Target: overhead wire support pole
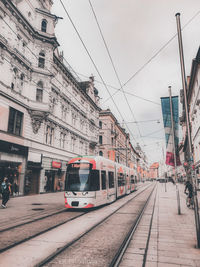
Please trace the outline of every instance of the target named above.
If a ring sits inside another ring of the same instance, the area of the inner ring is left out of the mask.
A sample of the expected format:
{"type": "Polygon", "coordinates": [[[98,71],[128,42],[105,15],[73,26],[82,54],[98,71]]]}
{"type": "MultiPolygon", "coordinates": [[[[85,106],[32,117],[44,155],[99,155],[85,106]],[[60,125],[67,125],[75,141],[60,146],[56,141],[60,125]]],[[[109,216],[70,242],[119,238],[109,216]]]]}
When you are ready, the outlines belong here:
{"type": "Polygon", "coordinates": [[[197,240],[197,247],[200,248],[200,229],[199,212],[196,183],[195,178],[195,173],[192,167],[193,163],[192,143],[191,140],[191,131],[189,119],[188,105],[187,94],[187,87],[185,71],[184,57],[183,52],[182,37],[181,30],[180,17],[180,13],[178,13],[174,16],[176,16],[177,27],[178,37],[179,51],[180,57],[181,73],[182,79],[182,83],[184,95],[185,112],[186,116],[186,125],[188,142],[189,150],[189,156],[190,156],[189,160],[189,164],[190,172],[192,177],[191,178],[194,190],[194,209],[195,221],[197,240]]]}
{"type": "Polygon", "coordinates": [[[173,146],[174,162],[175,178],[176,189],[177,199],[178,208],[178,212],[179,216],[181,214],[180,203],[180,199],[179,190],[177,184],[177,171],[176,154],[175,137],[175,131],[173,115],[173,108],[172,99],[171,90],[171,86],[167,87],[169,88],[170,106],[171,122],[172,136],[173,146]]]}

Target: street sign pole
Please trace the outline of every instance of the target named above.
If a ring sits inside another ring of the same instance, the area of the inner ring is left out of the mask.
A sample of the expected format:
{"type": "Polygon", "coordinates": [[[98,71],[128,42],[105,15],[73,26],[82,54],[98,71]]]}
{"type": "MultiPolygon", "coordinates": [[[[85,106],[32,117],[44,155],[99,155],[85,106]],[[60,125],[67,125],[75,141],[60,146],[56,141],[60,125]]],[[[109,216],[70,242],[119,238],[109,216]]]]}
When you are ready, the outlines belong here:
{"type": "Polygon", "coordinates": [[[200,248],[200,230],[199,211],[197,195],[197,191],[196,184],[197,186],[196,180],[195,173],[192,167],[193,163],[192,145],[191,138],[191,132],[189,120],[188,104],[187,97],[187,87],[185,71],[184,58],[183,51],[182,38],[180,20],[180,13],[177,13],[176,16],[177,27],[178,37],[179,51],[180,57],[181,73],[182,79],[182,83],[184,94],[185,111],[186,117],[186,125],[188,141],[189,151],[189,156],[190,158],[189,163],[190,175],[191,175],[190,179],[192,182],[194,190],[194,207],[195,223],[196,227],[197,243],[197,247],[200,248]]]}
{"type": "Polygon", "coordinates": [[[177,170],[176,155],[175,138],[175,131],[174,127],[173,110],[172,99],[171,90],[171,86],[169,86],[169,90],[170,106],[171,122],[172,135],[173,145],[174,162],[175,178],[176,191],[177,197],[178,212],[179,216],[181,214],[180,203],[180,199],[179,190],[177,184],[177,170]]]}

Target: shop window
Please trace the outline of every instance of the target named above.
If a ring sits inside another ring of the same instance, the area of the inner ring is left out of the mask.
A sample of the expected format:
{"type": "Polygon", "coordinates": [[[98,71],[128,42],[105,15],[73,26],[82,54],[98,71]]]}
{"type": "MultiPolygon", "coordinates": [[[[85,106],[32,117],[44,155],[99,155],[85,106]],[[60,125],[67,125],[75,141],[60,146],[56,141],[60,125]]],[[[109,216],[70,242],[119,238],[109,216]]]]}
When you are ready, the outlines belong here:
{"type": "Polygon", "coordinates": [[[41,25],[41,30],[42,32],[46,32],[47,26],[47,21],[44,19],[43,18],[41,25]]]}
{"type": "Polygon", "coordinates": [[[99,156],[103,156],[103,152],[101,151],[99,151],[99,156]]]}
{"type": "Polygon", "coordinates": [[[44,68],[45,66],[45,56],[44,52],[41,51],[39,54],[38,67],[40,68],[44,68]]]}
{"type": "Polygon", "coordinates": [[[22,135],[22,131],[23,117],[23,113],[11,107],[10,106],[9,115],[8,128],[8,132],[16,135],[22,135]]]}
{"type": "Polygon", "coordinates": [[[38,102],[42,102],[43,100],[43,84],[40,80],[40,82],[38,82],[36,92],[36,101],[38,102]]]}
{"type": "Polygon", "coordinates": [[[105,190],[106,188],[106,171],[101,171],[101,180],[102,190],[105,190]]]}

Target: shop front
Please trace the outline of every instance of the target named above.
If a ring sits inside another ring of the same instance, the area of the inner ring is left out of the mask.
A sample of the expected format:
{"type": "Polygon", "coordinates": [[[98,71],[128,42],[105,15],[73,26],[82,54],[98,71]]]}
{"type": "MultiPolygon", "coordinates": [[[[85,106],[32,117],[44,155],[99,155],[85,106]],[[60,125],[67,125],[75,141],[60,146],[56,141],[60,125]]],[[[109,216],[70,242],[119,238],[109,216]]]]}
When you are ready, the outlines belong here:
{"type": "MultiPolygon", "coordinates": [[[[64,189],[65,170],[66,162],[60,160],[56,160],[48,159],[51,160],[50,164],[50,168],[45,168],[44,175],[44,192],[50,192],[63,191],[64,189]]],[[[47,163],[47,159],[44,159],[44,163],[46,161],[47,163]]]]}
{"type": "Polygon", "coordinates": [[[39,192],[40,177],[40,173],[42,168],[41,165],[42,157],[41,153],[37,153],[35,152],[29,151],[28,156],[27,166],[26,171],[24,187],[24,193],[25,195],[38,194],[39,192]]]}
{"type": "Polygon", "coordinates": [[[0,182],[1,184],[5,176],[6,177],[8,178],[11,185],[11,195],[20,195],[24,194],[24,178],[25,168],[28,152],[28,147],[23,146],[16,144],[0,140],[0,182]]]}

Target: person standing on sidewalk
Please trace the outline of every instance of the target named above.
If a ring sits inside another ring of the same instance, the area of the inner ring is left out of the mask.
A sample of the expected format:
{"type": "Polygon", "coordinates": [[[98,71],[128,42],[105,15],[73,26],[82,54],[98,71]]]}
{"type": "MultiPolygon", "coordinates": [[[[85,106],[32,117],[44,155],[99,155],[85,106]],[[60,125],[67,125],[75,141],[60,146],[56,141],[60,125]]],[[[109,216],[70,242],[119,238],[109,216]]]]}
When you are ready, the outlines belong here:
{"type": "Polygon", "coordinates": [[[2,205],[0,205],[4,208],[6,208],[6,203],[8,202],[10,193],[10,184],[7,177],[5,177],[1,185],[2,199],[2,205]]]}
{"type": "Polygon", "coordinates": [[[187,179],[185,186],[185,188],[184,193],[187,194],[186,192],[188,189],[188,193],[189,203],[187,204],[188,208],[191,204],[193,195],[194,194],[193,187],[192,183],[188,180],[187,179]]]}

